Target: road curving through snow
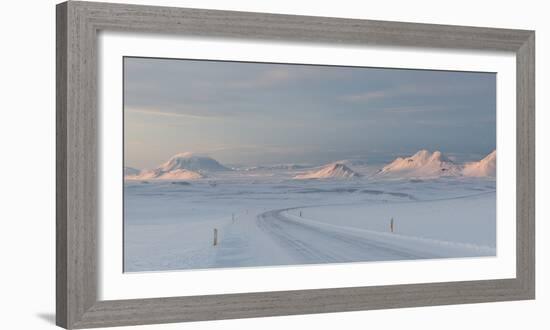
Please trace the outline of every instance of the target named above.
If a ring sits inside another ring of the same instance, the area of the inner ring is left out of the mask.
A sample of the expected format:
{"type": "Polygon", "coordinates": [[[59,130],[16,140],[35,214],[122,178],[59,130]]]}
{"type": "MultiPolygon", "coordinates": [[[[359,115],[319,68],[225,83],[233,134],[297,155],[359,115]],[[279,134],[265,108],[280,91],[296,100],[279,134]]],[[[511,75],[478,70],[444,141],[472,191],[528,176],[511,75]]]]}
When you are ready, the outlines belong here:
{"type": "Polygon", "coordinates": [[[495,250],[489,247],[484,247],[471,244],[465,244],[375,231],[320,222],[295,215],[289,212],[300,208],[296,207],[267,211],[258,215],[256,223],[259,228],[289,254],[293,256],[295,263],[311,264],[316,263],[335,263],[369,261],[416,260],[459,257],[494,256],[495,250]]]}

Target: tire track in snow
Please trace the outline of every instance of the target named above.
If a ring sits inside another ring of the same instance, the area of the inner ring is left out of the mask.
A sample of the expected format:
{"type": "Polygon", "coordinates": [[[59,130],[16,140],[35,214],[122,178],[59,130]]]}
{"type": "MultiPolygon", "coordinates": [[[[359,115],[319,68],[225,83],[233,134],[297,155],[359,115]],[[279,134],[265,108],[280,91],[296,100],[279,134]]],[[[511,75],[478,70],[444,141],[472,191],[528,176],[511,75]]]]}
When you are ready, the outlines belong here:
{"type": "Polygon", "coordinates": [[[310,223],[298,222],[287,217],[282,213],[297,208],[284,208],[286,209],[273,210],[262,213],[257,218],[257,224],[264,232],[275,240],[282,247],[295,256],[297,262],[304,263],[318,263],[372,261],[409,260],[435,258],[440,256],[420,251],[415,251],[391,244],[391,242],[383,242],[370,240],[364,237],[320,226],[316,226],[310,223]]]}
{"type": "Polygon", "coordinates": [[[307,244],[301,240],[296,238],[289,234],[289,229],[290,231],[294,230],[296,234],[296,228],[289,228],[289,226],[283,222],[279,221],[275,216],[279,210],[273,210],[260,214],[257,219],[257,223],[258,227],[275,240],[277,244],[287,251],[297,259],[296,261],[302,263],[319,263],[336,262],[338,261],[336,257],[313,246],[307,244]]]}

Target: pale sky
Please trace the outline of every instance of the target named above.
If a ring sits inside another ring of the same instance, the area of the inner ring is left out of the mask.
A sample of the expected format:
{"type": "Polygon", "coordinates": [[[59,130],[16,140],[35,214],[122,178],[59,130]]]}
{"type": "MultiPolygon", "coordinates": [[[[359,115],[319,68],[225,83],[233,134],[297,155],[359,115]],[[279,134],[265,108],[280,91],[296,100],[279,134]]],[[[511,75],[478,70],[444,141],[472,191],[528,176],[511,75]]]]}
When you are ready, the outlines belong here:
{"type": "Polygon", "coordinates": [[[125,165],[143,169],[155,167],[176,153],[193,152],[213,157],[225,165],[259,165],[289,163],[319,164],[344,159],[363,159],[377,163],[422,149],[437,150],[461,160],[469,160],[482,157],[496,148],[496,73],[481,73],[276,64],[183,60],[126,57],[124,63],[125,165]]]}

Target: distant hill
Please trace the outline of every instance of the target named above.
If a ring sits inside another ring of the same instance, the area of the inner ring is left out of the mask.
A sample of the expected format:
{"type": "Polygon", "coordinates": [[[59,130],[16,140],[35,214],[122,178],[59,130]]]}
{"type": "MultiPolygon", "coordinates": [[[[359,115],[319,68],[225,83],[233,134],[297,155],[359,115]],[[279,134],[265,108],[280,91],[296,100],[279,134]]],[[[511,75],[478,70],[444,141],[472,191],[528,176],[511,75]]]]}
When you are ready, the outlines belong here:
{"type": "Polygon", "coordinates": [[[189,152],[185,152],[173,156],[166,162],[159,167],[162,171],[167,172],[182,169],[199,172],[229,171],[230,169],[220,164],[219,162],[212,158],[205,156],[196,155],[189,152]]]}
{"type": "Polygon", "coordinates": [[[458,176],[462,175],[462,170],[461,166],[454,163],[439,151],[436,151],[432,153],[426,150],[421,150],[409,157],[399,157],[389,164],[383,167],[375,176],[392,177],[399,177],[414,178],[418,177],[425,178],[448,176],[458,176]]]}
{"type": "Polygon", "coordinates": [[[464,176],[477,177],[496,177],[496,150],[485,157],[479,161],[465,164],[462,172],[464,176]]]}
{"type": "Polygon", "coordinates": [[[342,179],[355,178],[361,177],[361,175],[355,172],[347,166],[343,164],[339,163],[332,163],[324,166],[320,169],[301,174],[295,176],[294,179],[319,179],[338,178],[342,179]]]}
{"type": "Polygon", "coordinates": [[[124,167],[124,175],[125,177],[128,176],[136,175],[140,173],[140,170],[135,168],[129,167],[124,167]]]}
{"type": "Polygon", "coordinates": [[[156,168],[135,173],[135,171],[131,171],[127,174],[125,173],[125,179],[130,180],[149,180],[153,179],[164,180],[194,180],[206,177],[208,172],[230,171],[230,169],[222,165],[214,159],[206,156],[200,156],[187,152],[174,155],[167,161],[156,168]]]}

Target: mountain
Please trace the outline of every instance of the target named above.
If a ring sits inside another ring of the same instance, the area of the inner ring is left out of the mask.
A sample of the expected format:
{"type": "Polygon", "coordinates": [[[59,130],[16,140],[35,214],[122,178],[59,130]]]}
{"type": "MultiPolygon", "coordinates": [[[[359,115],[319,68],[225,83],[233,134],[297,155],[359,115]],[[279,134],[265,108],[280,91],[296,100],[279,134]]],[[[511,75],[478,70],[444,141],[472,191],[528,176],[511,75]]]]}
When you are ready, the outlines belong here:
{"type": "Polygon", "coordinates": [[[438,151],[431,153],[426,150],[421,150],[412,156],[403,158],[399,157],[389,164],[383,167],[376,175],[378,176],[401,177],[421,177],[426,178],[446,176],[460,176],[462,171],[461,167],[450,160],[438,151]]]}
{"type": "Polygon", "coordinates": [[[473,162],[465,164],[462,173],[464,176],[475,177],[496,177],[496,150],[477,162],[473,162]]]}
{"type": "Polygon", "coordinates": [[[136,169],[137,168],[128,167],[124,167],[124,176],[132,176],[136,175],[140,173],[140,170],[136,169]]]}
{"type": "Polygon", "coordinates": [[[153,179],[164,180],[193,180],[206,177],[206,173],[220,171],[229,171],[229,169],[210,157],[204,156],[198,156],[191,153],[181,153],[173,156],[167,161],[154,169],[141,171],[137,173],[133,172],[125,175],[125,179],[132,180],[149,180],[153,179]]]}
{"type": "Polygon", "coordinates": [[[214,159],[206,156],[200,156],[189,152],[185,152],[173,156],[166,162],[158,168],[164,172],[168,172],[181,169],[202,173],[206,172],[225,171],[229,171],[230,169],[222,165],[214,159]]]}
{"type": "Polygon", "coordinates": [[[342,179],[349,178],[356,178],[362,176],[351,169],[345,165],[340,163],[333,163],[324,166],[318,170],[309,172],[302,174],[296,175],[293,179],[317,179],[338,178],[342,179]]]}

